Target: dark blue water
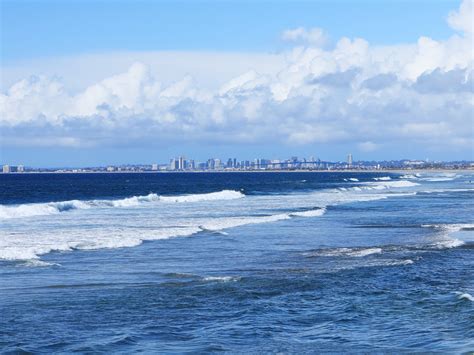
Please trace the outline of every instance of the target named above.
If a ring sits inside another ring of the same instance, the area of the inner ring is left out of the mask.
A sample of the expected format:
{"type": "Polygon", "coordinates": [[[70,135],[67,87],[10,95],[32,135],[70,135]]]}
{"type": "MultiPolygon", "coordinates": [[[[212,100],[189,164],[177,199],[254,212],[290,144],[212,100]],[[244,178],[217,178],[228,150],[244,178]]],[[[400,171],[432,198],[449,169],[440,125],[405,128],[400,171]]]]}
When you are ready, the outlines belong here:
{"type": "Polygon", "coordinates": [[[290,352],[465,352],[474,350],[474,243],[473,173],[463,172],[453,174],[435,173],[407,176],[398,173],[345,173],[123,174],[0,175],[0,346],[4,352],[56,353],[73,352],[96,353],[171,352],[290,352]]]}

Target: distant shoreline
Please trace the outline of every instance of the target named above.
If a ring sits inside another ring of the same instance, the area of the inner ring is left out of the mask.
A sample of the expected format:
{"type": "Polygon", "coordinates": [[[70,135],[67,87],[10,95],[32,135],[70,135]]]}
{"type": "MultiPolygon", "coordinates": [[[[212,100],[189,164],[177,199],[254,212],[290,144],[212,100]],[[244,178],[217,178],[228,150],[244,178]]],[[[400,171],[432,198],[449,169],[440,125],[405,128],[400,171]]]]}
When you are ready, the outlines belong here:
{"type": "Polygon", "coordinates": [[[0,173],[0,175],[15,175],[38,174],[174,174],[205,174],[228,173],[392,173],[403,174],[412,173],[435,172],[445,173],[446,172],[474,172],[474,168],[446,169],[448,168],[436,168],[432,169],[384,169],[350,170],[344,169],[322,170],[309,170],[305,169],[283,170],[222,170],[190,171],[85,171],[81,172],[65,171],[60,172],[56,171],[42,171],[20,172],[0,173]]]}

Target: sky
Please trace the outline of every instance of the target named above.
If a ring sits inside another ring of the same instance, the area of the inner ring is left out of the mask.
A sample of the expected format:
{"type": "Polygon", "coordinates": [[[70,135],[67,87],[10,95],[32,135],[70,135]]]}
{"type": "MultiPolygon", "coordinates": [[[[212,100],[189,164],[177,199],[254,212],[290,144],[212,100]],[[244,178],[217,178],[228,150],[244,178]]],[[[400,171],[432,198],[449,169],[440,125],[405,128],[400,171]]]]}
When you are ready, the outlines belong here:
{"type": "Polygon", "coordinates": [[[474,160],[473,0],[377,1],[373,0],[259,1],[82,1],[0,0],[1,9],[0,86],[0,163],[33,166],[84,166],[113,164],[165,162],[177,154],[203,161],[210,157],[247,159],[315,156],[325,160],[342,160],[350,152],[356,160],[389,159],[474,160]]]}

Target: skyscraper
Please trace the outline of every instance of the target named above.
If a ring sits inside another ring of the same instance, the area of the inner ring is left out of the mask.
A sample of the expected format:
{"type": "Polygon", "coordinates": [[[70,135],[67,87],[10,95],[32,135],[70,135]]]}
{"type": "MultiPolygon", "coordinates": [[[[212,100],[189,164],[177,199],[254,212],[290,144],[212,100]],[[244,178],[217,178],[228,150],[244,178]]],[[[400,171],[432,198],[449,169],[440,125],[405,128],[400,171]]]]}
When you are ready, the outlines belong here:
{"type": "Polygon", "coordinates": [[[178,169],[180,170],[184,170],[185,168],[185,158],[182,156],[180,156],[178,162],[178,169]]]}
{"type": "Polygon", "coordinates": [[[349,155],[348,153],[347,160],[347,164],[350,166],[352,166],[353,162],[353,158],[351,152],[349,155]]]}

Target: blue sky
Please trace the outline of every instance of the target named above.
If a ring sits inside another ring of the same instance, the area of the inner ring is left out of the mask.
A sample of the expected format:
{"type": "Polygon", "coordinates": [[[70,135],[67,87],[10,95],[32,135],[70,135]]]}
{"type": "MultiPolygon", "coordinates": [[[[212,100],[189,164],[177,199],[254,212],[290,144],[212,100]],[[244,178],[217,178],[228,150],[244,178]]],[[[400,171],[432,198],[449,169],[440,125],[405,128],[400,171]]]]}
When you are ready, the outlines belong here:
{"type": "Polygon", "coordinates": [[[181,154],[198,159],[234,156],[244,159],[315,155],[323,159],[340,160],[350,151],[359,159],[429,158],[434,159],[472,159],[472,24],[472,3],[455,1],[97,1],[18,1],[2,0],[1,5],[1,63],[2,77],[0,103],[2,144],[0,159],[2,163],[55,166],[166,161],[171,156],[181,154]]]}
{"type": "Polygon", "coordinates": [[[444,20],[448,12],[457,6],[459,2],[446,0],[422,1],[396,0],[378,1],[333,0],[307,1],[104,1],[79,0],[63,1],[46,1],[2,0],[2,61],[9,63],[19,60],[44,56],[55,56],[117,50],[219,50],[242,51],[277,51],[283,49],[278,35],[287,28],[300,27],[322,27],[335,39],[344,36],[364,38],[374,44],[390,44],[416,41],[422,35],[440,39],[447,38],[452,32],[444,20]]]}

